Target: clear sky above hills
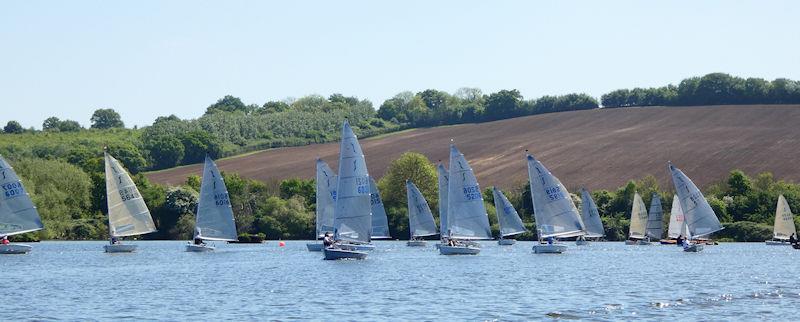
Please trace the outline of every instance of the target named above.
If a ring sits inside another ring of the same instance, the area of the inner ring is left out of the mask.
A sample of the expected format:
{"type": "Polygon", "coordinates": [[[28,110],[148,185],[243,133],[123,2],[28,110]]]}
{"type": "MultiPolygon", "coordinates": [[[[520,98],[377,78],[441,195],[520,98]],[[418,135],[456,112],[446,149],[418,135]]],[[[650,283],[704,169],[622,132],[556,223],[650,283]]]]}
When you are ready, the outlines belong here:
{"type": "Polygon", "coordinates": [[[800,1],[486,1],[51,1],[0,1],[0,106],[4,110],[0,123],[13,119],[37,128],[49,116],[76,120],[87,127],[93,110],[108,107],[118,110],[128,126],[150,124],[157,116],[175,114],[183,118],[195,118],[220,97],[229,94],[241,97],[245,103],[256,103],[314,94],[340,93],[370,99],[377,108],[383,100],[405,90],[417,91],[432,88],[453,92],[460,87],[479,87],[487,93],[502,89],[519,89],[526,98],[580,91],[596,96],[617,88],[659,86],[711,72],[726,72],[737,76],[800,79],[800,1]]]}

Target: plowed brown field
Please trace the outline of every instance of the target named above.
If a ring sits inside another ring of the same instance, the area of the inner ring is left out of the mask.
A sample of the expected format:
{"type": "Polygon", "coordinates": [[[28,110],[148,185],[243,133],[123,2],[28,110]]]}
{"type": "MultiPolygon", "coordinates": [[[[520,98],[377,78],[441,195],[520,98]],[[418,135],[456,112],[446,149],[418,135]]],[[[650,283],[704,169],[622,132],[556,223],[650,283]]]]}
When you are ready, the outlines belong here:
{"type": "MultiPolygon", "coordinates": [[[[506,188],[520,186],[527,178],[524,150],[528,149],[538,158],[570,189],[578,187],[615,189],[631,179],[638,179],[650,174],[657,177],[662,186],[671,185],[667,178],[667,161],[671,160],[700,186],[724,179],[731,169],[741,169],[751,175],[769,170],[779,179],[800,182],[800,105],[784,105],[780,106],[741,106],[663,107],[604,109],[536,115],[492,122],[410,130],[385,136],[361,140],[371,175],[381,177],[391,162],[408,150],[423,153],[432,161],[446,160],[451,138],[469,161],[483,188],[495,185],[506,188]]],[[[266,181],[296,177],[313,178],[315,159],[321,157],[337,170],[338,143],[324,144],[267,150],[247,155],[220,160],[218,164],[223,171],[236,172],[245,177],[266,181]]],[[[199,174],[201,165],[196,164],[146,174],[152,181],[174,185],[185,181],[188,175],[199,174]]]]}

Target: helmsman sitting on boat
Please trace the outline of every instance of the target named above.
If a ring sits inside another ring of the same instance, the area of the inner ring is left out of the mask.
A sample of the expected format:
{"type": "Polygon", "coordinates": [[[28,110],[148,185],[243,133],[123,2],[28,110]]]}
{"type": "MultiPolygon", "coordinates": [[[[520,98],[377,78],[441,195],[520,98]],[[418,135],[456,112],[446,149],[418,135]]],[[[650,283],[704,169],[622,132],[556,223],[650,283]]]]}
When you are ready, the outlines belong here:
{"type": "Polygon", "coordinates": [[[326,232],[324,237],[323,238],[323,244],[325,248],[327,248],[333,246],[334,242],[334,241],[330,233],[328,232],[326,232]]]}
{"type": "Polygon", "coordinates": [[[8,236],[4,236],[6,235],[2,236],[2,244],[4,245],[8,245],[9,243],[9,241],[8,236]]]}

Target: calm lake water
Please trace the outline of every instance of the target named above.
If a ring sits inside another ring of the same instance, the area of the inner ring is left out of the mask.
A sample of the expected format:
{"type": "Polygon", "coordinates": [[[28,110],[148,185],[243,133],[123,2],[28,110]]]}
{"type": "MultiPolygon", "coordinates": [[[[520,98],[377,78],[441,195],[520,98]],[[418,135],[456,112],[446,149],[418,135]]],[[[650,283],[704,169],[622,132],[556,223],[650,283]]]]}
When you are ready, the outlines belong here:
{"type": "Polygon", "coordinates": [[[110,255],[102,252],[103,242],[37,242],[29,255],[0,256],[3,285],[1,320],[346,320],[538,320],[551,318],[605,320],[754,320],[792,320],[800,302],[800,252],[789,247],[738,243],[707,247],[703,253],[685,253],[677,246],[626,246],[620,243],[599,243],[578,247],[571,244],[568,252],[561,255],[533,255],[530,241],[502,247],[493,242],[483,242],[484,248],[479,256],[440,256],[431,242],[427,248],[409,248],[402,242],[377,242],[377,249],[364,261],[323,261],[321,253],[307,252],[304,242],[289,242],[282,248],[274,241],[259,245],[228,245],[219,243],[215,253],[184,253],[182,241],[138,242],[139,253],[110,255]]]}

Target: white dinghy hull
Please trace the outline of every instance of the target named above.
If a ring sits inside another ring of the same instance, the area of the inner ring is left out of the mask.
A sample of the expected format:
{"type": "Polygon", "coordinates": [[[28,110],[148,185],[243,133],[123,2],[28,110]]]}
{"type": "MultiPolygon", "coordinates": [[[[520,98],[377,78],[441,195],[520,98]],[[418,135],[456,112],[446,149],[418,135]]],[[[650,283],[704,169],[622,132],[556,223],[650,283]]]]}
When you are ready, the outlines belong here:
{"type": "Polygon", "coordinates": [[[684,247],[684,251],[687,252],[699,252],[703,250],[704,248],[705,247],[701,244],[694,244],[684,247]]]}
{"type": "Polygon", "coordinates": [[[367,253],[363,251],[350,250],[346,249],[332,248],[323,248],[324,260],[333,260],[352,259],[361,260],[367,258],[367,253]]]}
{"type": "Polygon", "coordinates": [[[506,245],[506,246],[510,245],[514,245],[516,241],[515,239],[507,239],[503,238],[498,240],[498,245],[506,245]]]}
{"type": "Polygon", "coordinates": [[[186,246],[186,251],[189,252],[210,252],[215,250],[215,247],[207,245],[201,245],[189,244],[187,245],[186,246]]]}
{"type": "Polygon", "coordinates": [[[650,242],[646,240],[626,240],[625,243],[625,245],[651,245],[651,242],[650,242]]]}
{"type": "Polygon", "coordinates": [[[135,252],[137,248],[137,245],[127,244],[115,244],[113,245],[104,245],[104,251],[107,253],[128,253],[135,252]]]}
{"type": "Polygon", "coordinates": [[[341,249],[355,251],[371,251],[375,249],[375,245],[369,244],[354,244],[345,243],[341,244],[336,245],[341,249]]]}
{"type": "Polygon", "coordinates": [[[425,247],[427,244],[428,243],[424,240],[411,240],[407,242],[407,246],[412,247],[425,247]]]}
{"type": "Polygon", "coordinates": [[[788,246],[792,245],[787,241],[775,240],[767,240],[769,241],[765,241],[766,245],[773,246],[788,246]]]}
{"type": "Polygon", "coordinates": [[[308,251],[315,252],[321,252],[323,249],[323,244],[321,243],[308,243],[306,244],[308,251]]]}
{"type": "Polygon", "coordinates": [[[539,254],[560,254],[566,251],[568,246],[564,245],[550,244],[543,244],[541,245],[534,245],[532,248],[533,252],[539,254]]]}
{"type": "Polygon", "coordinates": [[[475,255],[479,254],[481,249],[479,247],[471,246],[457,246],[443,245],[439,245],[439,250],[441,255],[475,255]]]}
{"type": "Polygon", "coordinates": [[[22,244],[9,244],[5,245],[0,245],[0,254],[26,254],[32,250],[32,247],[28,245],[22,244]]]}

